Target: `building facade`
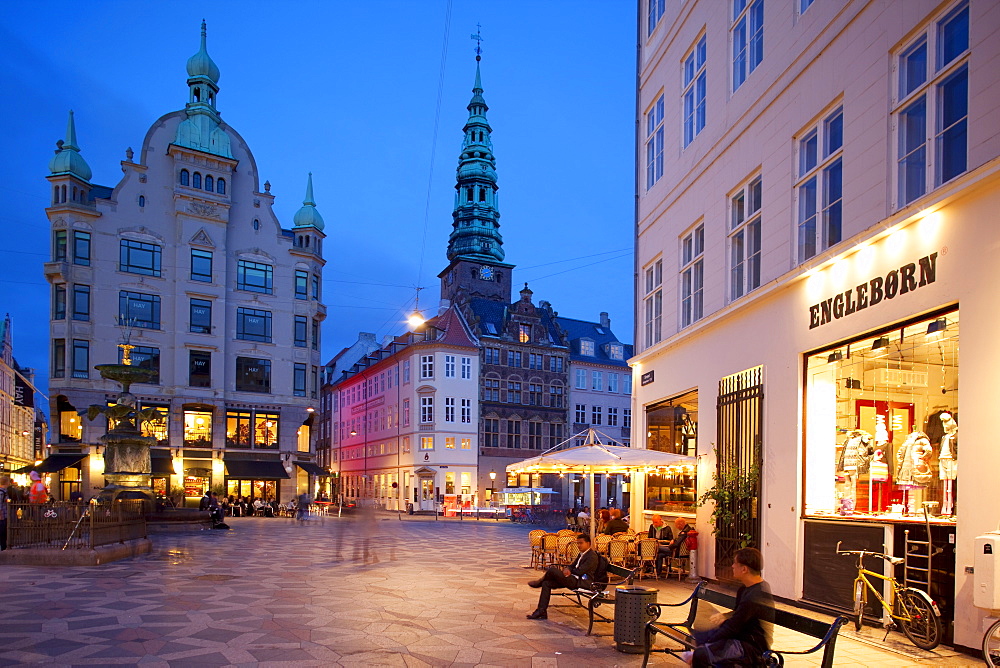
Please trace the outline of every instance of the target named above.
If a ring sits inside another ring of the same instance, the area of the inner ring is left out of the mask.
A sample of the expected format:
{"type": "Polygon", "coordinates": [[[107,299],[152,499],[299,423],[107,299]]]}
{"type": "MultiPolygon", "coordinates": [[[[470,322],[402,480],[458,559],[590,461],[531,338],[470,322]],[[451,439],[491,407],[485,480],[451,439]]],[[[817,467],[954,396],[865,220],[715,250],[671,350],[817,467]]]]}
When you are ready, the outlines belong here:
{"type": "Polygon", "coordinates": [[[177,497],[199,497],[204,491],[283,499],[310,486],[308,473],[316,474],[310,435],[319,389],[320,325],[326,314],[322,292],[324,222],[315,207],[310,174],[302,208],[295,214],[293,228],[284,230],[274,212],[269,182],[261,186],[254,157],[242,137],[222,119],[218,111],[219,69],[208,55],[203,22],[200,50],[187,61],[188,104],[159,118],[147,132],[137,157],[130,148],[120,166],[125,175],[114,188],[93,184],[91,170],[80,153],[72,111],[67,132],[49,166],[52,200],[46,211],[52,226],[52,259],[43,269],[52,289],[50,389],[54,448],[61,454],[81,453],[80,473],[85,497],[103,486],[103,461],[97,439],[107,428],[103,418],[88,423],[79,414],[91,404],[103,404],[115,396],[114,384],[101,378],[93,365],[120,362],[120,344],[127,337],[133,363],[156,371],[153,382],[131,388],[142,406],[160,408],[165,419],[144,425],[143,430],[159,442],[153,453],[152,485],[157,492],[177,497]]]}
{"type": "MultiPolygon", "coordinates": [[[[13,354],[13,336],[11,319],[8,314],[0,324],[0,471],[8,473],[31,466],[44,454],[45,423],[42,413],[36,410],[35,401],[34,373],[32,369],[19,366],[13,354]]],[[[26,479],[17,482],[25,483],[26,479]]]]}
{"type": "Polygon", "coordinates": [[[346,501],[370,500],[386,510],[436,511],[442,504],[450,512],[477,504],[482,500],[476,477],[477,453],[475,446],[478,421],[477,380],[479,373],[478,349],[470,329],[456,308],[451,308],[411,332],[395,338],[370,353],[323,387],[324,421],[328,422],[331,435],[330,464],[335,490],[346,501]]]}
{"type": "Polygon", "coordinates": [[[726,578],[734,549],[747,542],[762,549],[774,594],[843,609],[851,606],[852,562],[835,554],[837,544],[900,555],[925,551],[906,539],[925,539],[923,509],[927,508],[936,554],[928,587],[914,568],[897,572],[934,597],[946,620],[946,640],[978,648],[987,612],[973,604],[973,538],[996,527],[989,474],[1000,465],[1000,454],[991,444],[992,391],[1000,360],[988,332],[999,323],[993,289],[1000,275],[994,220],[1000,200],[1000,137],[997,127],[1000,7],[976,0],[825,3],[800,0],[731,0],[723,13],[716,2],[660,3],[642,1],[640,15],[636,264],[638,354],[631,360],[636,378],[634,444],[699,456],[697,473],[669,481],[649,476],[634,483],[633,516],[663,512],[695,518],[702,540],[699,571],[726,578]],[[713,487],[713,474],[743,491],[727,507],[694,501],[713,487]],[[712,534],[713,509],[727,520],[712,534]],[[963,431],[962,468],[958,468],[958,426],[963,431]]]}

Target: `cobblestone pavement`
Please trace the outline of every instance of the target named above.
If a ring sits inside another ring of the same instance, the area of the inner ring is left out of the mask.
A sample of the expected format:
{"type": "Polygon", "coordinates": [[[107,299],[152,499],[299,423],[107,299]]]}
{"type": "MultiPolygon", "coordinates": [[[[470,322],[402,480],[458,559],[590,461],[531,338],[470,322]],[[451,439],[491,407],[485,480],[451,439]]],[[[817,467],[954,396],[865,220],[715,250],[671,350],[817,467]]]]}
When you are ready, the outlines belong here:
{"type": "MultiPolygon", "coordinates": [[[[537,574],[522,567],[528,560],[526,527],[504,522],[450,521],[382,515],[377,517],[348,517],[301,523],[288,519],[233,518],[231,531],[210,531],[155,536],[152,555],[95,567],[51,568],[15,566],[0,567],[0,664],[184,666],[201,665],[388,666],[639,666],[642,658],[615,652],[609,623],[597,628],[602,637],[586,637],[586,613],[574,607],[551,607],[548,621],[529,621],[523,616],[534,608],[537,593],[524,585],[537,574]]],[[[882,635],[868,630],[868,641],[860,642],[845,634],[838,644],[838,666],[977,665],[976,660],[945,650],[922,658],[877,648],[882,635]]],[[[679,601],[691,591],[686,585],[643,582],[661,588],[659,601],[679,601]]],[[[650,665],[683,665],[668,655],[657,655],[650,665]]],[[[820,665],[805,661],[789,665],[820,665]]]]}

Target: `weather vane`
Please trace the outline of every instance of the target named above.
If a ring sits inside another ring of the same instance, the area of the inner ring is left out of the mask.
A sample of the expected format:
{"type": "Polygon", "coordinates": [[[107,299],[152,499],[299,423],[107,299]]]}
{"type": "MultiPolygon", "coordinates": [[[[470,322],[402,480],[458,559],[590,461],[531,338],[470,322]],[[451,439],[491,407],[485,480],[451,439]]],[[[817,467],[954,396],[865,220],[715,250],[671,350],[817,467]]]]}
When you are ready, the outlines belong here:
{"type": "Polygon", "coordinates": [[[476,57],[477,61],[481,60],[481,54],[482,52],[481,43],[483,39],[481,35],[481,24],[477,23],[477,31],[475,34],[471,35],[471,39],[475,40],[478,43],[475,49],[476,57]]]}

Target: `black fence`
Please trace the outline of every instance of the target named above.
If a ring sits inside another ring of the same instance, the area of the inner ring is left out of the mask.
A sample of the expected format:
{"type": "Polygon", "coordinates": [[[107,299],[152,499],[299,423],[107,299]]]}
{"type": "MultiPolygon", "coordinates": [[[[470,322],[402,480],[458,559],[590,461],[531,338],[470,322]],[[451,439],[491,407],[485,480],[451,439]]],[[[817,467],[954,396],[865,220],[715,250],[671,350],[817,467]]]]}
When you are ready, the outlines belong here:
{"type": "Polygon", "coordinates": [[[8,503],[8,518],[7,527],[9,548],[74,549],[92,549],[96,547],[146,537],[146,521],[147,503],[142,500],[120,500],[112,502],[83,504],[61,503],[37,504],[8,503]]]}

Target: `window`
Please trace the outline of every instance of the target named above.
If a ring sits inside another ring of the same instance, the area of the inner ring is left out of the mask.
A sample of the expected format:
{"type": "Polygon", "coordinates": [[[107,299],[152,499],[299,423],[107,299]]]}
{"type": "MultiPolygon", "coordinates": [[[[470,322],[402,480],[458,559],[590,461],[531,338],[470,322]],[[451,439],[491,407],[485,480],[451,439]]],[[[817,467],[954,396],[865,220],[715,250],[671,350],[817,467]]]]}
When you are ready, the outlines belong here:
{"type": "Polygon", "coordinates": [[[542,384],[528,384],[528,404],[534,406],[542,406],[542,384]]]}
{"type": "Polygon", "coordinates": [[[161,276],[161,249],[159,245],[124,239],[120,243],[120,256],[119,271],[151,276],[161,276]]]}
{"type": "Polygon", "coordinates": [[[921,35],[899,54],[896,63],[898,74],[897,103],[894,116],[897,138],[897,205],[902,207],[967,170],[968,72],[969,46],[969,10],[967,2],[962,2],[924,30],[921,35]]]}
{"type": "Polygon", "coordinates": [[[529,435],[528,446],[529,449],[542,449],[542,439],[543,423],[536,421],[528,421],[528,437],[529,435]]]}
{"type": "Polygon", "coordinates": [[[444,421],[452,423],[455,422],[455,397],[445,397],[445,406],[444,421]]]}
{"type": "Polygon", "coordinates": [[[72,377],[84,379],[89,378],[89,342],[85,340],[79,340],[73,339],[72,362],[72,377]]]}
{"type": "Polygon", "coordinates": [[[632,390],[632,378],[631,374],[625,374],[623,377],[623,394],[631,394],[632,390]]]}
{"type": "Polygon", "coordinates": [[[300,363],[295,363],[293,370],[293,396],[304,397],[306,396],[306,385],[307,381],[306,376],[306,364],[300,363]]]}
{"type": "Polygon", "coordinates": [[[213,252],[199,249],[191,249],[191,281],[212,282],[212,270],[213,252]]]}
{"type": "Polygon", "coordinates": [[[591,371],[591,390],[598,391],[604,390],[603,377],[603,372],[599,371],[591,371]]]}
{"type": "Polygon", "coordinates": [[[218,178],[216,185],[216,192],[219,194],[226,194],[226,181],[222,178],[218,178]]]}
{"type": "Polygon", "coordinates": [[[579,368],[575,370],[575,389],[587,389],[587,370],[579,368]]]}
{"type": "Polygon", "coordinates": [[[798,204],[798,261],[803,262],[825,249],[840,242],[842,234],[842,183],[843,111],[838,108],[817,125],[810,128],[798,139],[798,178],[796,185],[798,204]]]}
{"type": "Polygon", "coordinates": [[[627,429],[631,427],[631,408],[626,408],[621,412],[623,413],[622,426],[627,429]]]}
{"type": "Polygon", "coordinates": [[[190,182],[190,174],[188,170],[182,169],[180,172],[179,179],[180,185],[189,186],[190,182]]]}
{"type": "Polygon", "coordinates": [[[618,426],[618,407],[608,407],[607,412],[607,425],[611,427],[618,426]]]}
{"type": "Polygon", "coordinates": [[[208,300],[191,298],[190,303],[190,331],[196,333],[201,333],[210,334],[212,329],[212,302],[208,300]]]}
{"type": "Polygon", "coordinates": [[[455,437],[445,437],[445,449],[455,450],[455,437]]]}
{"type": "Polygon", "coordinates": [[[463,398],[461,401],[461,411],[460,416],[461,422],[467,424],[471,424],[471,399],[463,398]]]}
{"type": "Polygon", "coordinates": [[[190,409],[183,410],[183,419],[184,431],[183,441],[185,446],[206,448],[211,447],[212,437],[212,420],[213,414],[209,411],[205,411],[190,409]]]}
{"type": "Polygon", "coordinates": [[[508,381],[507,386],[507,402],[518,404],[522,403],[521,398],[521,382],[508,381]]]}
{"type": "Polygon", "coordinates": [[[198,172],[193,172],[192,187],[199,189],[201,189],[202,185],[202,175],[198,172]]]}
{"type": "Polygon", "coordinates": [[[500,432],[499,425],[499,420],[495,418],[486,418],[484,421],[484,447],[499,447],[500,432]]]}
{"type": "Polygon", "coordinates": [[[84,285],[74,284],[73,289],[73,320],[90,321],[90,286],[84,285]]]}
{"type": "Polygon", "coordinates": [[[645,283],[644,311],[645,337],[644,341],[647,348],[657,344],[662,338],[662,294],[663,264],[661,259],[646,268],[644,273],[645,283]]]}
{"type": "Polygon", "coordinates": [[[434,355],[421,355],[421,370],[420,379],[434,379],[434,355]]]}
{"type": "Polygon", "coordinates": [[[483,384],[482,397],[482,401],[488,401],[499,402],[500,400],[499,393],[500,381],[496,379],[486,379],[483,384]]]}
{"type": "Polygon", "coordinates": [[[472,375],[471,370],[472,365],[470,357],[461,357],[461,379],[471,379],[472,375]]]}
{"type": "Polygon", "coordinates": [[[803,13],[813,4],[814,0],[799,0],[799,11],[800,15],[803,13]]]}
{"type": "Polygon", "coordinates": [[[532,329],[530,324],[518,324],[518,341],[522,343],[530,343],[532,339],[531,335],[532,329]]]}
{"type": "Polygon", "coordinates": [[[663,16],[665,9],[665,0],[648,0],[648,10],[647,35],[651,35],[655,28],[659,20],[663,16]]]}
{"type": "Polygon", "coordinates": [[[403,399],[403,426],[410,426],[410,399],[403,399]]]}
{"type": "Polygon", "coordinates": [[[204,188],[206,191],[213,192],[214,190],[214,178],[210,175],[206,175],[204,182],[204,188]]]}
{"type": "Polygon", "coordinates": [[[522,353],[518,351],[508,351],[508,367],[522,368],[522,353]]]}
{"type": "Polygon", "coordinates": [[[662,93],[646,114],[646,186],[648,191],[663,175],[664,165],[664,98],[662,93]]]}
{"type": "Polygon", "coordinates": [[[313,350],[319,350],[320,344],[320,321],[313,318],[311,329],[311,344],[313,350]]]}
{"type": "Polygon", "coordinates": [[[272,312],[244,307],[237,307],[237,339],[265,342],[272,342],[272,312]]]}
{"type": "Polygon", "coordinates": [[[58,230],[53,233],[53,261],[66,261],[67,257],[67,236],[68,234],[66,230],[58,230]]]}
{"type": "Polygon", "coordinates": [[[683,89],[682,94],[684,121],[684,147],[688,146],[706,125],[706,66],[707,46],[706,37],[702,36],[696,45],[684,60],[683,69],[683,89]]]}
{"type": "Polygon", "coordinates": [[[521,420],[517,419],[508,419],[507,448],[521,448],[521,420]]]}
{"type": "Polygon", "coordinates": [[[731,197],[731,213],[729,242],[730,248],[730,301],[735,300],[760,286],[761,230],[761,208],[762,186],[761,179],[757,177],[731,197]]]}
{"type": "Polygon", "coordinates": [[[454,378],[456,371],[456,364],[454,355],[444,355],[445,367],[445,378],[454,378]]]}
{"type": "Polygon", "coordinates": [[[585,404],[576,404],[575,409],[575,422],[578,424],[587,424],[587,413],[585,404]]]}
{"type": "MultiPolygon", "coordinates": [[[[142,381],[152,384],[159,384],[160,356],[160,350],[156,348],[141,346],[135,346],[131,351],[131,364],[136,367],[154,372],[148,381],[142,381]]],[[[123,364],[123,351],[119,348],[119,364],[123,364]]]]}
{"type": "Polygon", "coordinates": [[[52,378],[64,378],[66,369],[66,344],[65,339],[52,339],[52,378]]]}
{"type": "Polygon", "coordinates": [[[483,348],[484,364],[500,364],[500,350],[495,348],[483,348]]]}
{"type": "Polygon", "coordinates": [[[273,277],[273,270],[271,265],[243,260],[239,260],[237,268],[237,289],[269,294],[273,291],[272,283],[273,277]]]}
{"type": "Polygon", "coordinates": [[[602,425],[602,407],[598,406],[593,406],[591,413],[591,425],[602,425]]]}
{"type": "Polygon", "coordinates": [[[422,424],[434,423],[434,397],[420,397],[420,416],[422,424]]]}
{"type": "Polygon", "coordinates": [[[267,359],[236,357],[236,391],[263,393],[271,393],[271,361],[267,359]]]}
{"type": "Polygon", "coordinates": [[[318,301],[320,298],[320,277],[314,273],[311,277],[312,295],[312,299],[318,301]]]}
{"type": "Polygon", "coordinates": [[[624,345],[617,343],[613,343],[608,345],[608,355],[611,359],[618,360],[622,360],[624,357],[624,345]]]}
{"type": "Polygon", "coordinates": [[[681,240],[681,328],[686,327],[703,317],[704,313],[704,225],[700,224],[690,233],[681,240]]]}
{"type": "Polygon", "coordinates": [[[551,356],[549,359],[549,368],[550,372],[557,373],[562,373],[564,369],[564,358],[556,356],[551,356]]]}
{"type": "Polygon", "coordinates": [[[460,446],[462,450],[471,450],[471,438],[462,438],[460,442],[460,446]]]}
{"type": "Polygon", "coordinates": [[[620,377],[618,373],[608,373],[608,391],[610,392],[617,393],[619,386],[619,377],[620,377]]]}
{"type": "Polygon", "coordinates": [[[563,387],[556,385],[551,385],[549,388],[549,406],[553,408],[563,408],[563,401],[564,391],[563,387]]]}
{"type": "Polygon", "coordinates": [[[119,317],[133,327],[152,329],[160,329],[160,299],[159,295],[153,295],[120,290],[119,297],[119,317]]]}
{"type": "Polygon", "coordinates": [[[434,444],[434,440],[433,436],[422,436],[421,441],[420,450],[433,450],[434,444]]]}
{"type": "Polygon", "coordinates": [[[198,351],[192,350],[189,354],[189,386],[194,387],[211,387],[211,353],[206,351],[198,351]]]}
{"type": "Polygon", "coordinates": [[[762,61],[763,51],[764,0],[733,0],[733,21],[730,31],[733,53],[733,91],[737,90],[762,61]]]}
{"type": "Polygon", "coordinates": [[[528,358],[528,369],[543,370],[543,356],[540,354],[529,353],[528,358]]]}
{"type": "Polygon", "coordinates": [[[91,237],[90,233],[86,232],[75,231],[73,235],[74,244],[73,245],[73,263],[79,265],[86,266],[90,266],[91,262],[91,237]]]}
{"type": "Polygon", "coordinates": [[[308,299],[308,290],[309,274],[307,271],[297,270],[295,272],[295,298],[304,300],[308,299]]]}
{"type": "Polygon", "coordinates": [[[411,365],[409,360],[405,360],[403,363],[403,382],[406,384],[410,383],[410,369],[411,365]]]}
{"type": "Polygon", "coordinates": [[[254,448],[276,449],[278,446],[279,414],[273,413],[254,412],[253,419],[253,430],[254,448]]]}

